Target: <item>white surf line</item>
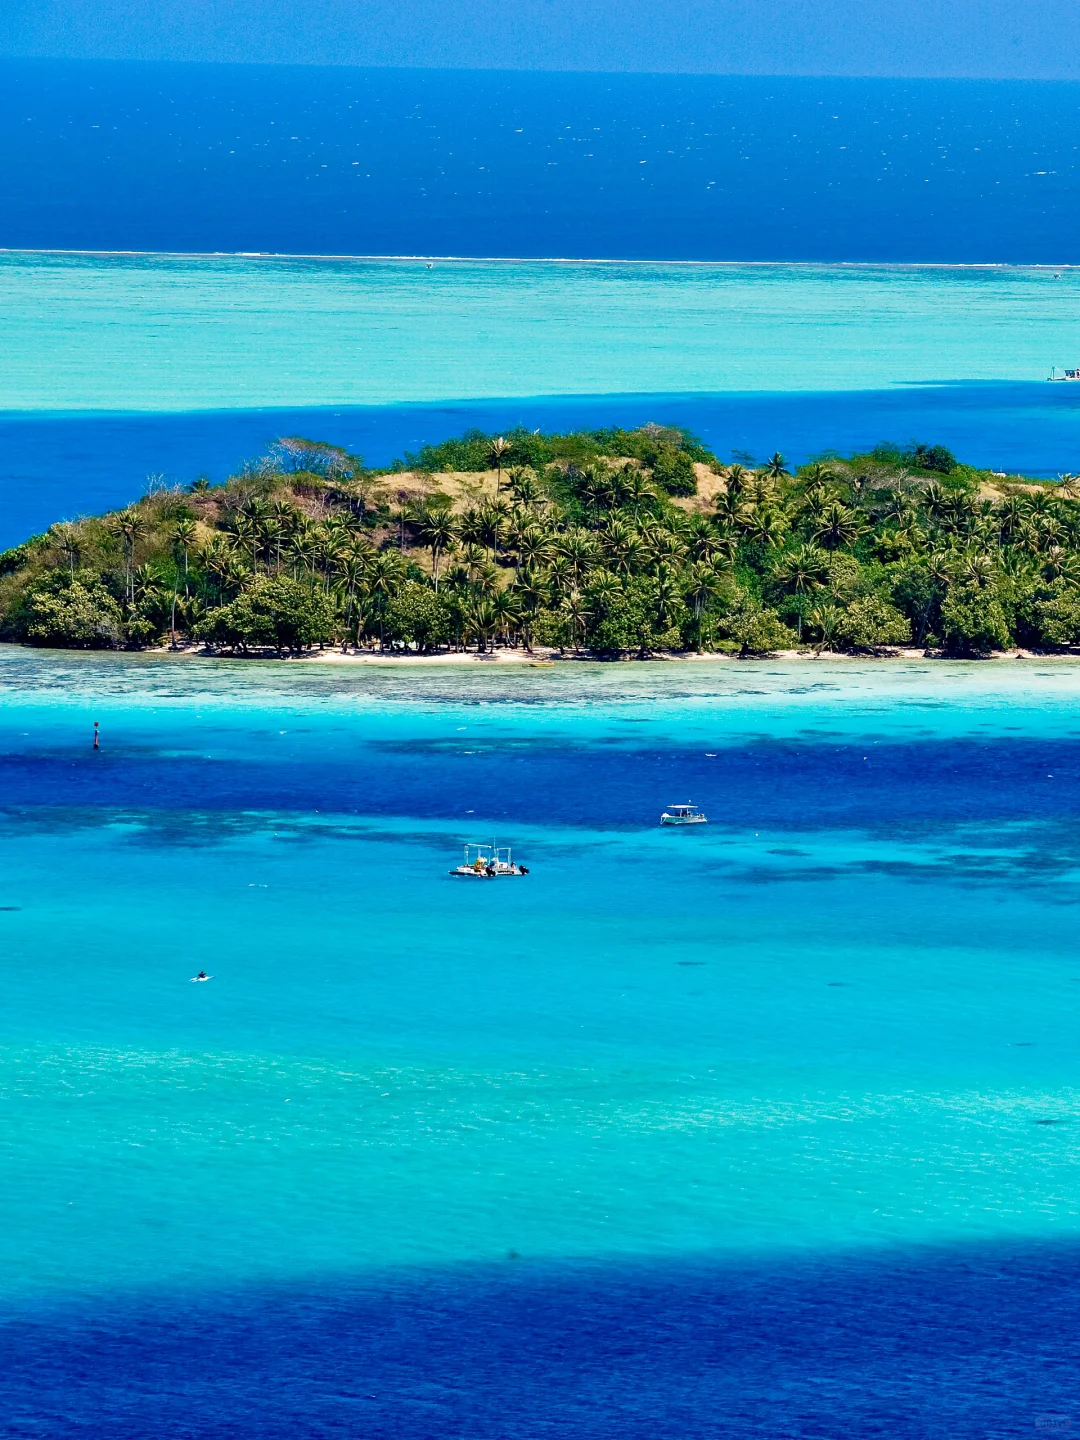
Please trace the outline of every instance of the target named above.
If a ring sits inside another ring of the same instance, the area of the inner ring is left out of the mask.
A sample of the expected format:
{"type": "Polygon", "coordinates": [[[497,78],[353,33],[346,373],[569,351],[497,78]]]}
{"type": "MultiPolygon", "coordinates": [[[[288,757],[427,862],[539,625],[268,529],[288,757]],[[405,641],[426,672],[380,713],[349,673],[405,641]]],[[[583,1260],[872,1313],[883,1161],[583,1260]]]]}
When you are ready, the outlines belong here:
{"type": "Polygon", "coordinates": [[[423,254],[364,254],[304,252],[164,251],[133,249],[112,250],[96,249],[0,247],[0,255],[42,255],[184,259],[242,259],[348,261],[469,263],[529,265],[620,266],[708,268],[790,268],[825,270],[843,269],[877,271],[997,270],[1006,271],[1080,271],[1080,262],[905,262],[794,260],[671,259],[653,258],[451,255],[423,254]]]}

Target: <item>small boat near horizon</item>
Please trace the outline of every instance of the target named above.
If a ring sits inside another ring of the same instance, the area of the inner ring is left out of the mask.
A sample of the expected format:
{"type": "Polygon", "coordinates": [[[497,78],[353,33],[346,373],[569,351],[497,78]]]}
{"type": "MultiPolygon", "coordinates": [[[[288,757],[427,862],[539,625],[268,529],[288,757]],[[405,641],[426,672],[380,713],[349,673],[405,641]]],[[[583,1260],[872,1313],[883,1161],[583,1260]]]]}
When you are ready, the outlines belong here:
{"type": "Polygon", "coordinates": [[[662,814],[660,824],[668,826],[706,824],[708,819],[695,804],[686,803],[669,805],[662,814]]]}
{"type": "Polygon", "coordinates": [[[1065,368],[1061,374],[1057,374],[1057,367],[1053,367],[1047,381],[1060,383],[1065,382],[1080,382],[1080,367],[1074,368],[1065,368]]]}
{"type": "Polygon", "coordinates": [[[449,870],[449,875],[467,878],[489,879],[528,875],[528,868],[513,862],[511,848],[498,846],[492,841],[490,844],[476,843],[464,845],[464,863],[449,870]]]}

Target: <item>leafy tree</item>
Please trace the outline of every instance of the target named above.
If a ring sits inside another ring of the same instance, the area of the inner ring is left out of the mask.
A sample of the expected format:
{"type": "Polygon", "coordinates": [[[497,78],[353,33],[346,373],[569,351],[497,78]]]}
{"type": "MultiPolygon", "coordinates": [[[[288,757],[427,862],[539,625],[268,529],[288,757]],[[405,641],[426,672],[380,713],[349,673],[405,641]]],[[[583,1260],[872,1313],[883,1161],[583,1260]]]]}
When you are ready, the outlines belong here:
{"type": "Polygon", "coordinates": [[[896,569],[892,590],[892,598],[896,606],[910,621],[914,642],[922,645],[929,633],[940,628],[940,604],[944,594],[945,584],[923,563],[913,560],[896,569]]]}
{"type": "Polygon", "coordinates": [[[956,459],[948,449],[939,445],[926,445],[922,443],[914,442],[901,454],[901,462],[916,469],[949,475],[956,467],[956,459]]]}
{"type": "Polygon", "coordinates": [[[996,591],[969,585],[950,586],[941,607],[941,626],[946,649],[956,654],[980,654],[1007,647],[1010,642],[1010,633],[1004,612],[996,591]]]}
{"type": "Polygon", "coordinates": [[[439,595],[430,587],[412,580],[405,580],[393,593],[386,604],[383,620],[386,638],[392,642],[401,642],[426,651],[450,639],[451,629],[448,608],[440,604],[439,595]]]}
{"type": "Polygon", "coordinates": [[[744,593],[721,623],[722,631],[739,645],[741,655],[745,656],[751,653],[763,653],[786,648],[795,643],[796,637],[779,619],[775,611],[764,607],[753,596],[744,593]]]}
{"type": "Polygon", "coordinates": [[[32,644],[72,648],[104,648],[118,644],[125,636],[119,604],[94,575],[71,579],[64,585],[50,579],[27,596],[22,616],[21,635],[32,644]]]}
{"type": "Polygon", "coordinates": [[[1038,642],[1052,646],[1074,646],[1080,643],[1080,591],[1070,586],[1058,585],[1053,587],[1052,593],[1034,603],[1035,634],[1033,638],[1038,642]]]}
{"type": "Polygon", "coordinates": [[[652,477],[657,486],[668,495],[682,497],[694,496],[697,492],[697,481],[693,462],[690,456],[683,451],[668,447],[663,447],[657,451],[652,464],[652,477]]]}
{"type": "Polygon", "coordinates": [[[280,655],[287,651],[296,653],[333,638],[335,623],[334,608],[328,597],[301,582],[283,576],[263,577],[255,580],[230,603],[214,610],[196,627],[196,638],[245,650],[270,646],[280,655]]]}
{"type": "Polygon", "coordinates": [[[875,595],[868,595],[852,602],[843,613],[836,628],[836,633],[842,641],[856,649],[875,649],[879,647],[908,644],[911,640],[911,622],[893,606],[875,595]]]}

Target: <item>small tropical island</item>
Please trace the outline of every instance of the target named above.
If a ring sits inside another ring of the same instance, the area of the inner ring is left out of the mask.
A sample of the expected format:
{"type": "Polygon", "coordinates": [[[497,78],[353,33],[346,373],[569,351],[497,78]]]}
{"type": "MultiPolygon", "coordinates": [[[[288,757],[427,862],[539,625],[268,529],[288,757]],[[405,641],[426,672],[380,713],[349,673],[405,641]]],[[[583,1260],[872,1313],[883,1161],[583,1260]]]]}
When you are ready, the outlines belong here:
{"type": "Polygon", "coordinates": [[[492,436],[473,431],[375,470],[333,444],[286,437],[223,484],[154,489],[138,502],[106,515],[64,521],[0,555],[0,638],[30,645],[76,648],[148,648],[231,656],[299,656],[319,650],[359,656],[548,655],[643,659],[661,654],[894,653],[911,649],[962,658],[1021,648],[1049,652],[1080,645],[1080,476],[1043,480],[967,467],[940,445],[882,445],[863,455],[821,457],[792,470],[778,452],[763,462],[723,463],[691,434],[650,423],[638,429],[492,436]]]}

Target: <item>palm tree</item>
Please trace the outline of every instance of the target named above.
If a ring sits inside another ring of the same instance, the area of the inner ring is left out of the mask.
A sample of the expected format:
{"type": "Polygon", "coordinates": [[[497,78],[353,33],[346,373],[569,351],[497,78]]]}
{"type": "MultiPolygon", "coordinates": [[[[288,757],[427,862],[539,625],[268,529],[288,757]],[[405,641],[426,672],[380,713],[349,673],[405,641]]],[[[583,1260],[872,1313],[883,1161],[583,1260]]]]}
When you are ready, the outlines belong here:
{"type": "Polygon", "coordinates": [[[125,560],[125,600],[131,606],[134,602],[132,587],[132,578],[135,546],[146,527],[145,519],[136,506],[128,506],[114,515],[111,520],[111,525],[122,541],[125,560]]]}
{"type": "Polygon", "coordinates": [[[547,587],[543,578],[537,570],[527,566],[520,571],[512,589],[518,601],[522,622],[522,632],[526,649],[531,651],[532,623],[538,611],[544,604],[547,598],[547,587]]]}
{"type": "Polygon", "coordinates": [[[837,500],[836,494],[820,483],[814,483],[803,494],[801,505],[801,513],[812,526],[820,525],[821,517],[831,504],[837,500]]]}
{"type": "Polygon", "coordinates": [[[1033,526],[1038,538],[1038,548],[1047,549],[1055,545],[1060,545],[1064,539],[1066,534],[1065,527],[1057,517],[1051,514],[1035,516],[1033,526]]]}
{"type": "Polygon", "coordinates": [[[291,536],[302,515],[291,502],[279,499],[270,506],[270,517],[274,523],[273,539],[275,547],[275,571],[280,574],[282,543],[291,536]]]}
{"type": "MultiPolygon", "coordinates": [[[[779,557],[774,566],[774,573],[783,584],[801,598],[821,585],[828,574],[825,556],[815,545],[803,544],[796,550],[779,557]]],[[[801,644],[803,617],[801,604],[797,610],[797,636],[801,644]]]]}
{"type": "Polygon", "coordinates": [[[941,485],[936,481],[931,481],[923,487],[921,496],[923,509],[930,517],[936,520],[939,516],[940,509],[946,506],[950,497],[941,485]]]}
{"type": "Polygon", "coordinates": [[[593,605],[602,610],[607,609],[617,601],[622,592],[622,588],[615,574],[605,569],[600,569],[593,572],[589,580],[589,596],[593,605]]]}
{"type": "Polygon", "coordinates": [[[75,567],[77,562],[81,557],[83,549],[83,542],[77,527],[70,522],[63,522],[53,526],[49,532],[49,536],[57,545],[63,554],[68,564],[70,578],[74,579],[75,567]]]}
{"type": "Polygon", "coordinates": [[[331,577],[336,573],[340,574],[348,558],[353,552],[353,544],[352,537],[336,528],[325,526],[320,537],[320,545],[323,558],[324,578],[324,591],[329,594],[331,586],[331,577]]]}
{"type": "Polygon", "coordinates": [[[669,529],[657,526],[650,530],[648,540],[652,553],[654,569],[663,566],[670,567],[680,565],[686,557],[686,547],[681,537],[669,529]]]}
{"type": "Polygon", "coordinates": [[[709,560],[717,553],[717,534],[709,520],[703,515],[691,516],[685,527],[684,538],[687,551],[695,561],[709,560]]]}
{"type": "Polygon", "coordinates": [[[654,487],[642,473],[635,469],[628,469],[623,472],[624,477],[623,486],[623,506],[633,514],[638,516],[655,511],[658,501],[657,493],[654,487]]]}
{"type": "Polygon", "coordinates": [[[955,577],[955,570],[957,559],[954,552],[941,548],[936,548],[927,555],[926,562],[926,568],[932,579],[938,584],[943,586],[952,583],[955,577]]]}
{"type": "Polygon", "coordinates": [[[173,523],[171,540],[175,556],[182,561],[184,576],[184,591],[186,597],[189,593],[189,555],[197,534],[197,526],[194,520],[183,516],[173,523]]]}
{"type": "Polygon", "coordinates": [[[830,463],[822,461],[813,461],[799,471],[798,480],[805,482],[808,486],[823,487],[830,481],[836,478],[835,468],[830,463]]]}
{"type": "Polygon", "coordinates": [[[911,554],[923,550],[927,542],[927,532],[918,524],[916,519],[912,517],[906,517],[893,533],[898,544],[911,554]]]}
{"type": "Polygon", "coordinates": [[[417,527],[419,538],[431,550],[432,558],[434,589],[438,593],[439,583],[439,565],[442,554],[452,548],[458,533],[457,523],[451,511],[445,507],[433,510],[425,510],[418,516],[417,527]]]}
{"type": "Polygon", "coordinates": [[[1074,586],[1080,584],[1080,557],[1074,552],[1069,552],[1058,546],[1053,546],[1044,558],[1044,572],[1048,578],[1059,578],[1074,586]]]}
{"type": "Polygon", "coordinates": [[[787,520],[782,510],[772,506],[756,506],[745,519],[744,526],[748,538],[762,545],[772,548],[779,547],[787,531],[787,520]]]}
{"type": "Polygon", "coordinates": [[[778,481],[789,476],[785,458],[779,451],[775,451],[763,468],[772,480],[778,481]]]}
{"type": "Polygon", "coordinates": [[[674,567],[665,567],[658,572],[656,580],[656,595],[657,615],[660,625],[665,629],[670,626],[675,610],[682,597],[681,588],[678,573],[674,567]]]}
{"type": "Polygon", "coordinates": [[[996,579],[997,568],[993,559],[988,554],[977,552],[969,552],[962,557],[954,572],[955,578],[959,583],[982,589],[988,588],[996,579]]]}
{"type": "Polygon", "coordinates": [[[135,569],[132,576],[132,598],[135,603],[141,603],[147,601],[155,602],[163,599],[163,592],[161,586],[161,574],[151,565],[145,563],[135,569]]]}
{"type": "Polygon", "coordinates": [[[822,651],[836,639],[842,620],[842,613],[836,605],[826,604],[812,610],[809,618],[812,625],[820,631],[820,642],[816,648],[816,653],[820,655],[822,651]]]}
{"type": "Polygon", "coordinates": [[[588,532],[580,529],[575,529],[562,536],[556,547],[556,552],[566,563],[567,569],[575,584],[580,585],[595,561],[596,549],[594,540],[588,532]]]}
{"type": "Polygon", "coordinates": [[[271,517],[271,511],[265,501],[258,496],[254,496],[248,502],[245,508],[250,520],[254,547],[252,568],[254,573],[258,574],[258,551],[266,535],[267,522],[271,517]]]}
{"type": "Polygon", "coordinates": [[[741,525],[748,511],[745,489],[736,490],[729,489],[720,493],[716,497],[714,508],[716,523],[723,530],[738,529],[741,525]]]}
{"type": "Polygon", "coordinates": [[[233,530],[239,544],[250,551],[253,571],[257,574],[258,526],[256,520],[245,509],[237,512],[233,518],[233,530]]]}
{"type": "Polygon", "coordinates": [[[247,565],[245,552],[238,546],[228,544],[220,561],[220,581],[224,589],[235,594],[241,590],[251,578],[251,572],[247,565]]]}
{"type": "Polygon", "coordinates": [[[571,567],[564,556],[556,555],[552,560],[547,569],[547,582],[553,598],[560,604],[573,586],[574,575],[571,567]]]}
{"type": "Polygon", "coordinates": [[[488,565],[489,557],[485,548],[479,544],[469,543],[462,548],[461,559],[467,570],[470,582],[479,571],[488,565]]]}
{"type": "Polygon", "coordinates": [[[490,457],[497,471],[496,497],[500,494],[501,486],[503,461],[512,448],[512,443],[501,436],[497,436],[490,443],[490,457]]]}
{"type": "Polygon", "coordinates": [[[500,571],[495,565],[485,559],[473,572],[471,583],[474,592],[479,595],[494,595],[499,591],[500,571]]]}
{"type": "Polygon", "coordinates": [[[298,579],[300,569],[307,572],[310,586],[314,589],[314,576],[318,552],[318,539],[315,527],[307,520],[296,526],[289,538],[289,550],[292,562],[293,579],[298,579]]]}
{"type": "Polygon", "coordinates": [[[832,501],[822,512],[813,537],[819,541],[828,549],[844,548],[854,543],[865,528],[864,523],[858,512],[837,501],[832,501]]]}
{"type": "Polygon", "coordinates": [[[723,577],[710,561],[698,560],[691,566],[688,576],[686,590],[686,598],[690,603],[695,620],[695,625],[700,645],[702,622],[705,609],[718,593],[723,583],[723,577]]]}
{"type": "Polygon", "coordinates": [[[492,609],[496,627],[496,634],[502,637],[503,641],[507,642],[509,632],[519,624],[521,617],[520,599],[512,587],[497,591],[492,597],[492,609]]]}
{"type": "Polygon", "coordinates": [[[504,500],[498,499],[483,508],[482,515],[483,535],[484,541],[492,549],[492,556],[497,562],[499,549],[504,530],[510,520],[511,510],[504,500]]]}
{"type": "Polygon", "coordinates": [[[488,594],[473,597],[465,607],[463,615],[465,638],[475,640],[481,653],[485,648],[487,641],[493,637],[498,627],[499,619],[492,597],[488,594]]]}
{"type": "Polygon", "coordinates": [[[587,600],[579,590],[571,589],[560,602],[560,608],[570,627],[571,639],[575,649],[579,649],[578,638],[579,634],[583,638],[591,613],[587,600]]]}
{"type": "Polygon", "coordinates": [[[461,540],[467,544],[484,545],[486,535],[486,522],[482,508],[475,506],[471,506],[462,512],[459,523],[459,535],[461,540]]]}
{"type": "Polygon", "coordinates": [[[1030,516],[1036,516],[1049,513],[1054,505],[1054,499],[1045,490],[1041,490],[1028,497],[1028,508],[1030,516]]]}
{"type": "Polygon", "coordinates": [[[717,536],[713,558],[715,563],[732,566],[736,563],[739,553],[739,546],[738,537],[732,533],[726,532],[717,536]]]}
{"type": "Polygon", "coordinates": [[[528,507],[535,504],[540,497],[540,493],[535,474],[531,469],[524,467],[519,467],[508,472],[509,487],[514,498],[521,506],[528,507]]]}
{"type": "MultiPolygon", "coordinates": [[[[354,630],[354,644],[359,647],[362,610],[361,600],[367,568],[367,559],[355,547],[344,555],[340,573],[344,588],[342,599],[342,608],[346,626],[352,625],[354,630]]],[[[345,649],[345,643],[343,639],[343,654],[345,649]]]]}
{"type": "Polygon", "coordinates": [[[607,478],[595,467],[588,467],[580,474],[575,487],[579,497],[584,503],[586,509],[592,511],[595,515],[608,508],[607,501],[611,488],[607,478]]]}
{"type": "Polygon", "coordinates": [[[540,526],[533,525],[522,531],[516,542],[515,549],[521,564],[526,567],[533,568],[543,566],[551,559],[554,552],[554,541],[540,526]]]}
{"type": "Polygon", "coordinates": [[[385,612],[390,599],[400,583],[404,569],[400,553],[389,550],[377,552],[372,558],[366,571],[366,587],[379,621],[380,648],[385,648],[385,612]]]}
{"type": "Polygon", "coordinates": [[[228,552],[227,544],[221,536],[214,536],[201,547],[198,557],[202,570],[216,582],[218,604],[222,603],[223,588],[222,581],[222,574],[225,558],[228,552]]]}
{"type": "Polygon", "coordinates": [[[728,467],[726,478],[726,489],[724,493],[737,497],[741,495],[745,487],[747,476],[747,469],[742,465],[737,463],[728,467]]]}
{"type": "Polygon", "coordinates": [[[521,508],[517,508],[512,513],[503,530],[502,537],[505,551],[514,557],[515,568],[519,568],[521,562],[520,545],[535,527],[535,519],[529,512],[521,508]]]}

